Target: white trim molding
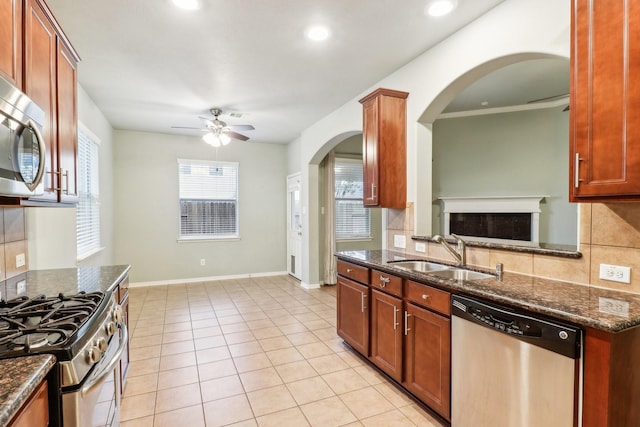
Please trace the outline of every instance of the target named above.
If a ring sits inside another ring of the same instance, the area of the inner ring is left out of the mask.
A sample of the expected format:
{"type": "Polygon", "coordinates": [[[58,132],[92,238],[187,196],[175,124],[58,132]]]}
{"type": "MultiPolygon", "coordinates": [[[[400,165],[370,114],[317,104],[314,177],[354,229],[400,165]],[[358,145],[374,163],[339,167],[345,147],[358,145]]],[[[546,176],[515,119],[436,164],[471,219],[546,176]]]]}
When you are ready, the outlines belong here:
{"type": "Polygon", "coordinates": [[[155,281],[139,282],[131,282],[129,285],[131,288],[153,286],[173,285],[178,284],[184,284],[201,282],[214,281],[260,277],[281,276],[285,276],[289,274],[284,271],[279,271],[277,272],[267,272],[261,273],[241,274],[235,275],[215,276],[191,278],[155,281]]]}
{"type": "Polygon", "coordinates": [[[443,233],[450,236],[450,213],[531,213],[531,241],[535,243],[539,243],[539,235],[540,229],[539,224],[540,210],[540,204],[547,196],[507,196],[485,197],[444,197],[437,199],[442,201],[443,217],[444,222],[443,227],[443,233]]]}

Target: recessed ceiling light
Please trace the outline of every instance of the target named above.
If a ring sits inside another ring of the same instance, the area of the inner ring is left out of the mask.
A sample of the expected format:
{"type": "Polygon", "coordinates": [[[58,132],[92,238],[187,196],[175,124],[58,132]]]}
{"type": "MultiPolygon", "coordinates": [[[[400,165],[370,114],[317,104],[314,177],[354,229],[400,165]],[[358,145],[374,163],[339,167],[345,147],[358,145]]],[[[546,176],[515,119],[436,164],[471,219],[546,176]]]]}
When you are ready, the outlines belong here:
{"type": "Polygon", "coordinates": [[[314,26],[308,28],[305,32],[306,37],[311,40],[316,41],[323,41],[329,38],[330,33],[328,28],[323,26],[314,26]]]}
{"type": "Polygon", "coordinates": [[[457,6],[457,0],[431,0],[425,8],[425,13],[430,16],[437,17],[446,15],[453,11],[457,6]]]}
{"type": "Polygon", "coordinates": [[[172,0],[175,6],[176,6],[182,9],[191,10],[196,10],[200,8],[200,4],[199,0],[172,0]]]}

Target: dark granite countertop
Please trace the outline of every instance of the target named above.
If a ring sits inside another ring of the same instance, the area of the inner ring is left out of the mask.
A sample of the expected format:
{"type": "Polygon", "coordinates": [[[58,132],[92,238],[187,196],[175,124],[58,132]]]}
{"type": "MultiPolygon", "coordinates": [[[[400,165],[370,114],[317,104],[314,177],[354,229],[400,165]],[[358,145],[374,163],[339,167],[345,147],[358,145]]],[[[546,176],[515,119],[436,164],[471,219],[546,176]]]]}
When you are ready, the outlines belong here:
{"type": "Polygon", "coordinates": [[[477,297],[497,303],[523,309],[549,317],[570,322],[583,327],[588,327],[610,332],[617,332],[640,325],[640,295],[601,288],[505,272],[501,278],[464,281],[458,281],[440,278],[426,274],[395,268],[387,262],[402,260],[426,260],[427,258],[382,250],[374,251],[348,251],[336,253],[339,259],[370,267],[437,287],[454,293],[477,297]],[[613,311],[622,314],[610,314],[613,311]]]}
{"type": "Polygon", "coordinates": [[[0,427],[6,426],[13,418],[55,364],[55,357],[51,355],[35,355],[16,358],[4,359],[0,360],[0,427]]]}
{"type": "MultiPolygon", "coordinates": [[[[526,242],[519,243],[506,241],[498,241],[494,239],[469,238],[465,237],[464,239],[466,246],[473,247],[479,247],[493,249],[506,250],[515,252],[528,253],[568,258],[581,258],[582,255],[575,246],[567,245],[526,242]]],[[[421,241],[435,242],[431,236],[411,236],[412,240],[421,241]]],[[[447,239],[448,242],[455,243],[454,239],[447,239]]]]}
{"type": "Polygon", "coordinates": [[[49,297],[56,296],[60,293],[67,295],[75,294],[82,291],[87,292],[108,292],[127,275],[130,269],[130,265],[117,265],[113,266],[80,267],[74,268],[39,270],[30,270],[16,279],[25,281],[12,292],[7,288],[7,299],[25,295],[29,297],[44,295],[49,297]]]}

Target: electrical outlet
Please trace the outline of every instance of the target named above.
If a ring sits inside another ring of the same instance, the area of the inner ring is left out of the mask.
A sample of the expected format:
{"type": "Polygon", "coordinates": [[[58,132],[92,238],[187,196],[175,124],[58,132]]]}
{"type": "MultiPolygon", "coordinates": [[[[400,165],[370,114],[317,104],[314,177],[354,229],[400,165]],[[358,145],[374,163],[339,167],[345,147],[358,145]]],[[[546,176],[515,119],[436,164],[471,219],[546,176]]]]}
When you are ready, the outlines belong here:
{"type": "Polygon", "coordinates": [[[415,251],[417,252],[426,253],[426,244],[421,242],[416,242],[415,245],[415,251]]]}
{"type": "Polygon", "coordinates": [[[19,281],[16,286],[16,292],[19,296],[20,295],[26,292],[26,281],[24,280],[20,281],[19,281]]]}
{"type": "Polygon", "coordinates": [[[620,266],[605,264],[600,264],[599,278],[603,280],[612,281],[630,284],[630,267],[620,266]]]}
{"type": "Polygon", "coordinates": [[[23,253],[21,254],[16,255],[16,269],[25,265],[25,254],[23,253]]]}
{"type": "Polygon", "coordinates": [[[621,316],[625,316],[625,317],[629,315],[629,302],[610,298],[603,297],[599,297],[599,311],[605,313],[621,316]]]}
{"type": "Polygon", "coordinates": [[[406,248],[406,239],[405,235],[394,235],[394,247],[398,248],[402,248],[402,249],[406,248]]]}
{"type": "Polygon", "coordinates": [[[201,260],[200,258],[200,266],[204,266],[206,265],[206,261],[203,257],[201,260]]]}

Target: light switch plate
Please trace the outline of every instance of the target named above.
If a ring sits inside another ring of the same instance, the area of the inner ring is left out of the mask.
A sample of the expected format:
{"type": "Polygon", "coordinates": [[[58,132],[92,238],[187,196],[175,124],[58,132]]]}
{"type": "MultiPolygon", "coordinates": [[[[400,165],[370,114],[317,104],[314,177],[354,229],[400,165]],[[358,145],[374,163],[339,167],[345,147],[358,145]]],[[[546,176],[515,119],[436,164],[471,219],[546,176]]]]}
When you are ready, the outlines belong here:
{"type": "Polygon", "coordinates": [[[25,265],[25,254],[23,253],[21,254],[16,255],[16,269],[25,265]]]}
{"type": "Polygon", "coordinates": [[[426,244],[421,242],[416,242],[415,245],[415,251],[418,252],[422,253],[426,253],[426,244]]]}
{"type": "Polygon", "coordinates": [[[398,248],[402,248],[402,249],[406,248],[406,239],[405,235],[394,235],[394,247],[398,248]]]}
{"type": "Polygon", "coordinates": [[[599,278],[603,280],[625,283],[630,284],[630,267],[605,264],[600,264],[599,278]]]}

